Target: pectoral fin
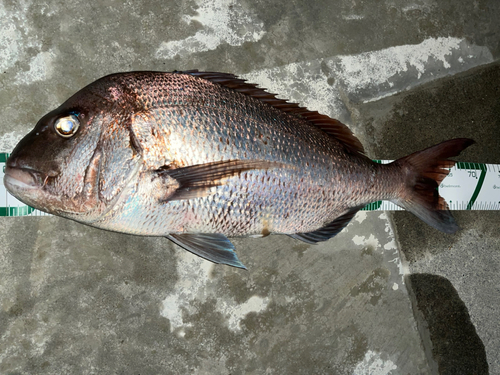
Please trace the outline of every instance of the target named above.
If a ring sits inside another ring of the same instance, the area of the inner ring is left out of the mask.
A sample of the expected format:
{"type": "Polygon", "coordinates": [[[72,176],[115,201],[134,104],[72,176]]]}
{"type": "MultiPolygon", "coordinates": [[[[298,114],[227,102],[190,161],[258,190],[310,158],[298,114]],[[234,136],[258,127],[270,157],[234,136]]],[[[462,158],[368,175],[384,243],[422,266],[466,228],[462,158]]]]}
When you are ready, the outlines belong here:
{"type": "Polygon", "coordinates": [[[212,188],[223,185],[225,178],[231,177],[239,174],[245,171],[257,169],[268,169],[284,166],[282,163],[259,160],[231,160],[227,161],[221,161],[208,163],[173,169],[162,169],[157,172],[161,175],[169,176],[178,182],[179,186],[174,193],[165,198],[169,201],[189,199],[210,195],[214,193],[212,188]]]}
{"type": "Polygon", "coordinates": [[[218,264],[224,264],[239,268],[246,269],[246,268],[239,260],[234,250],[235,250],[234,246],[225,235],[219,234],[207,234],[201,233],[199,234],[175,234],[167,235],[166,237],[178,245],[187,250],[205,259],[218,264]]]}

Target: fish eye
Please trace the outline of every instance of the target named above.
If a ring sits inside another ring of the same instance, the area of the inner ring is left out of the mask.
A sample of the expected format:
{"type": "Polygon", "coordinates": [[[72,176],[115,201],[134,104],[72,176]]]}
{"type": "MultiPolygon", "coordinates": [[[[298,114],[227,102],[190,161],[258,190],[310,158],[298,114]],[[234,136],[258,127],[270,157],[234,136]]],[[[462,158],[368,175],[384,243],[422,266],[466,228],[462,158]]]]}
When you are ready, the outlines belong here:
{"type": "Polygon", "coordinates": [[[69,138],[73,136],[77,131],[79,127],[80,123],[79,122],[78,117],[71,113],[70,115],[57,119],[54,124],[54,128],[58,135],[64,138],[69,138]]]}

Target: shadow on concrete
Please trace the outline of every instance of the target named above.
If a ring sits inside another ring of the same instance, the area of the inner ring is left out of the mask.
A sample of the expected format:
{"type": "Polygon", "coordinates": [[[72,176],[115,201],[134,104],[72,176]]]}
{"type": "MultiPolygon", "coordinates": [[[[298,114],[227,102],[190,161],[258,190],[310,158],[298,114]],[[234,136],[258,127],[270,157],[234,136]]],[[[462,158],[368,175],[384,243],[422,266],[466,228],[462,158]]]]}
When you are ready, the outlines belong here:
{"type": "Polygon", "coordinates": [[[427,356],[434,373],[455,375],[466,374],[488,374],[488,365],[484,345],[477,333],[472,323],[466,306],[449,280],[440,276],[428,274],[411,274],[406,279],[412,299],[414,312],[427,356]]]}

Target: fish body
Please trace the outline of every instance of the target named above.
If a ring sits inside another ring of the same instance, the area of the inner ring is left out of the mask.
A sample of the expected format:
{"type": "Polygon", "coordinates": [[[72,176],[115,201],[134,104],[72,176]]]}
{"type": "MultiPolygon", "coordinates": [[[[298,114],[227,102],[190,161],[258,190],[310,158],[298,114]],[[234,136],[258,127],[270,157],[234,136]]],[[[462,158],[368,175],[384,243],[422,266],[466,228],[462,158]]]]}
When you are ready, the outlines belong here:
{"type": "Polygon", "coordinates": [[[335,120],[284,101],[229,74],[192,72],[136,72],[115,74],[100,79],[81,90],[55,110],[44,116],[14,150],[7,162],[5,185],[10,192],[22,201],[41,210],[104,229],[140,235],[165,236],[186,249],[212,261],[242,267],[227,236],[265,236],[271,233],[287,234],[310,244],[326,240],[336,235],[363,206],[376,200],[390,200],[408,209],[439,230],[452,233],[458,228],[436,188],[454,162],[448,160],[474,141],[467,139],[450,140],[387,165],[375,163],[364,155],[362,146],[346,126],[335,120]]]}

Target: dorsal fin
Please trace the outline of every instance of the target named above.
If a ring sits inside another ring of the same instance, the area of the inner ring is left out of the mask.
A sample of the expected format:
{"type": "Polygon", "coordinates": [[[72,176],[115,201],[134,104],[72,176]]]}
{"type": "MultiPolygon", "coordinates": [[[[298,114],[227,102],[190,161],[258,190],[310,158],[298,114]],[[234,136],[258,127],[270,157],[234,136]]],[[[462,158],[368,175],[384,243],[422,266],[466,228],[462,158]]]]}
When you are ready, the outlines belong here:
{"type": "Polygon", "coordinates": [[[233,74],[213,72],[200,72],[196,70],[188,71],[176,71],[173,73],[182,74],[187,74],[210,81],[257,99],[284,112],[300,116],[314,126],[320,129],[329,135],[338,140],[356,152],[364,153],[364,149],[360,141],[356,138],[348,127],[339,121],[314,111],[309,111],[306,107],[301,107],[297,104],[288,102],[288,101],[276,98],[276,94],[269,93],[264,89],[260,88],[255,84],[247,83],[246,80],[239,78],[233,74]]]}

